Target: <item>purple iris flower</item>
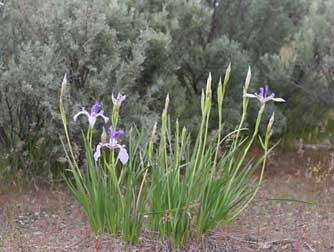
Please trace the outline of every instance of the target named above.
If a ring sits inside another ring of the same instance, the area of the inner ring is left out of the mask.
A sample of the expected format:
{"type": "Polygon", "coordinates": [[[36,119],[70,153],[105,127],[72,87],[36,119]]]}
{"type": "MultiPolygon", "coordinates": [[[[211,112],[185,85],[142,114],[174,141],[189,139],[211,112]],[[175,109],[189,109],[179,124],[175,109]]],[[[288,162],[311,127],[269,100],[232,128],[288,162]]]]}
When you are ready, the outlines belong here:
{"type": "Polygon", "coordinates": [[[126,96],[125,95],[121,95],[119,92],[117,96],[116,99],[112,93],[112,101],[115,106],[120,107],[122,102],[126,99],[126,96]]]}
{"type": "Polygon", "coordinates": [[[83,109],[73,117],[74,121],[76,121],[79,115],[86,115],[88,118],[89,124],[91,128],[93,128],[96,121],[97,117],[100,117],[99,116],[103,118],[106,124],[108,122],[109,118],[103,115],[104,111],[102,109],[100,112],[101,105],[98,100],[97,102],[92,106],[90,114],[85,108],[81,108],[83,109]]]}
{"type": "Polygon", "coordinates": [[[272,95],[268,95],[269,93],[269,89],[267,84],[265,87],[261,87],[260,89],[260,93],[259,94],[257,93],[252,94],[246,93],[242,96],[244,97],[253,98],[257,98],[262,104],[267,102],[271,100],[275,102],[284,102],[286,101],[282,98],[275,98],[275,93],[270,94],[272,95]]]}
{"type": "Polygon", "coordinates": [[[101,154],[101,149],[104,147],[111,149],[109,150],[119,149],[119,152],[118,157],[121,162],[123,165],[126,164],[129,158],[129,156],[126,149],[125,150],[125,145],[122,145],[118,144],[118,138],[125,133],[121,130],[119,130],[115,131],[112,126],[110,126],[109,131],[110,139],[109,137],[109,142],[102,142],[97,145],[96,150],[94,154],[94,158],[96,162],[100,158],[101,154]]]}

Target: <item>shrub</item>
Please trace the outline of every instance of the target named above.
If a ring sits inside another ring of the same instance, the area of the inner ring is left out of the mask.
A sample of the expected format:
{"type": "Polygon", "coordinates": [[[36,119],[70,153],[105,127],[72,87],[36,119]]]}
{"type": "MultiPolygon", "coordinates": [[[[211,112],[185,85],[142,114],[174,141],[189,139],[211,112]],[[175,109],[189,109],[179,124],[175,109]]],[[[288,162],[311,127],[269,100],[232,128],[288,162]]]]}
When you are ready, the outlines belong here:
{"type": "MultiPolygon", "coordinates": [[[[201,121],[199,104],[201,97],[201,90],[204,86],[207,71],[212,72],[214,86],[218,81],[218,77],[230,61],[234,67],[231,87],[227,95],[224,108],[226,130],[231,131],[241,118],[241,99],[239,95],[242,90],[243,77],[249,64],[253,65],[253,81],[259,85],[269,83],[291,101],[289,105],[279,108],[272,104],[269,109],[282,119],[273,130],[276,137],[291,132],[290,136],[302,131],[306,124],[309,131],[330,123],[331,113],[326,113],[331,105],[329,92],[332,76],[332,50],[329,44],[331,33],[329,12],[332,4],[327,0],[310,4],[310,0],[282,1],[245,0],[228,1],[210,0],[197,1],[107,0],[61,0],[56,2],[51,0],[11,0],[0,6],[1,35],[0,42],[0,106],[0,143],[6,169],[15,173],[19,168],[27,174],[50,174],[57,171],[62,163],[42,158],[51,156],[53,160],[64,160],[58,138],[61,128],[61,121],[58,114],[57,93],[62,74],[67,72],[71,87],[68,93],[71,113],[79,109],[79,104],[93,103],[93,97],[105,102],[110,101],[111,90],[132,94],[125,105],[123,125],[128,125],[133,122],[146,128],[159,119],[159,114],[163,107],[161,102],[168,92],[174,101],[170,106],[171,122],[178,118],[180,125],[188,125],[188,131],[195,135],[201,121]],[[54,147],[37,155],[38,148],[30,143],[38,143],[41,138],[54,147]],[[319,20],[328,20],[325,34],[319,20]],[[303,113],[301,120],[294,120],[305,109],[311,113],[303,113]],[[21,150],[31,154],[19,156],[21,150]],[[36,154],[38,158],[27,158],[36,154]],[[21,160],[18,164],[12,160],[21,160]]],[[[218,108],[213,106],[211,113],[211,122],[218,120],[218,108]]],[[[250,125],[254,125],[254,115],[244,121],[250,125]]],[[[257,111],[258,107],[250,105],[250,114],[257,111]]],[[[71,132],[79,132],[79,127],[71,125],[71,132]]],[[[264,135],[266,126],[262,123],[260,130],[264,135]]],[[[267,121],[271,114],[267,112],[264,116],[267,121]]]]}
{"type": "MultiPolygon", "coordinates": [[[[61,128],[61,122],[58,110],[58,85],[60,76],[67,71],[71,87],[67,95],[71,97],[67,102],[74,111],[78,109],[78,102],[85,103],[91,101],[91,97],[97,97],[102,100],[110,98],[112,89],[134,94],[127,105],[132,114],[128,113],[128,119],[140,123],[142,118],[136,116],[147,109],[144,102],[138,103],[138,96],[134,88],[141,73],[148,39],[141,35],[140,30],[145,30],[145,25],[136,14],[127,9],[125,3],[109,5],[106,1],[98,0],[93,2],[87,1],[70,1],[64,0],[56,3],[52,1],[29,0],[24,2],[20,1],[13,1],[7,2],[1,8],[1,41],[0,50],[2,55],[1,59],[0,86],[0,134],[1,154],[11,173],[15,173],[19,169],[23,170],[26,174],[41,175],[57,172],[56,160],[62,160],[63,154],[58,138],[61,128]],[[38,154],[40,139],[44,139],[52,148],[45,148],[38,154]],[[133,23],[137,26],[127,27],[128,23],[133,23]],[[13,160],[20,160],[16,164],[13,160]]],[[[70,121],[72,133],[79,130],[70,121]]],[[[150,117],[146,112],[146,119],[150,117]]]]}

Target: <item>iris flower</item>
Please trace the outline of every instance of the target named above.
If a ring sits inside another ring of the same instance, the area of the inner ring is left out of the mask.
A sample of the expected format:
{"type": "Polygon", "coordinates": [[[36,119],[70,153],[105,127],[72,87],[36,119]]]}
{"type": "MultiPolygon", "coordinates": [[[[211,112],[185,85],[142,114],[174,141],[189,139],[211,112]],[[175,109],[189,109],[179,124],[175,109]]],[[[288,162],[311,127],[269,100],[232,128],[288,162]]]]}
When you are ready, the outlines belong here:
{"type": "Polygon", "coordinates": [[[116,99],[112,93],[112,101],[115,106],[120,107],[122,102],[126,99],[126,96],[125,95],[121,95],[119,92],[117,96],[116,99]]]}
{"type": "Polygon", "coordinates": [[[95,124],[97,117],[101,117],[103,118],[105,123],[107,123],[109,119],[109,118],[103,115],[105,111],[101,110],[100,112],[101,104],[97,100],[96,103],[92,106],[90,114],[85,108],[82,108],[82,111],[81,111],[74,116],[74,121],[76,121],[79,115],[86,115],[88,118],[89,124],[91,128],[93,128],[95,124]]]}
{"type": "Polygon", "coordinates": [[[243,96],[243,97],[254,98],[258,99],[261,103],[262,104],[263,104],[271,100],[275,102],[284,102],[286,101],[282,98],[275,98],[275,92],[268,96],[269,90],[269,89],[267,85],[265,87],[261,87],[260,89],[260,93],[259,94],[257,93],[252,94],[246,93],[243,96]]]}
{"type": "MultiPolygon", "coordinates": [[[[124,132],[121,130],[119,130],[115,131],[112,126],[110,126],[109,131],[109,142],[104,142],[102,139],[102,142],[97,145],[96,150],[94,154],[94,158],[96,162],[100,158],[101,154],[101,149],[105,147],[111,149],[109,150],[119,149],[118,158],[124,166],[124,164],[126,164],[129,158],[129,156],[126,149],[125,150],[125,145],[122,145],[118,144],[118,139],[124,132]]],[[[102,137],[103,140],[106,137],[102,137]]]]}

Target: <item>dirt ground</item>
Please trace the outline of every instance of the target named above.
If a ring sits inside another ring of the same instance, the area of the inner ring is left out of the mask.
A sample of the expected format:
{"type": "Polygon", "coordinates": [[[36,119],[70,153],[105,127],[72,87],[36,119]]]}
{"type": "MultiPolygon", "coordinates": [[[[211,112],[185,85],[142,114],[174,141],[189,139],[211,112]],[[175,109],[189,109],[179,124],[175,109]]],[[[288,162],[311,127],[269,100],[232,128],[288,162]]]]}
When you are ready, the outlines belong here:
{"type": "MultiPolygon", "coordinates": [[[[329,153],[301,153],[276,154],[270,158],[265,181],[256,198],[248,209],[232,224],[219,228],[200,242],[190,242],[188,246],[178,250],[193,252],[198,251],[237,252],[258,251],[297,252],[308,251],[327,252],[334,251],[334,183],[331,167],[334,163],[334,156],[329,153]],[[299,201],[315,202],[318,204],[307,204],[299,201]]],[[[152,234],[144,233],[138,245],[130,246],[122,244],[121,240],[107,235],[96,237],[89,229],[86,217],[79,205],[63,186],[48,188],[44,186],[21,191],[17,187],[3,189],[0,193],[0,251],[11,251],[15,252],[24,251],[42,252],[51,251],[88,251],[139,251],[170,251],[169,245],[153,238],[152,234]]]]}

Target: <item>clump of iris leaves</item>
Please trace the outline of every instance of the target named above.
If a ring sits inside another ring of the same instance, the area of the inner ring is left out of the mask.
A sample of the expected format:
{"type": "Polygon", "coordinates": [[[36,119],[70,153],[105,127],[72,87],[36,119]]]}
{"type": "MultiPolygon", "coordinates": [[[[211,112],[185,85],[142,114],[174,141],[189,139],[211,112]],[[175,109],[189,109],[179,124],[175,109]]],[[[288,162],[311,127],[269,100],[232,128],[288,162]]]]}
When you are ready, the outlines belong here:
{"type": "Polygon", "coordinates": [[[266,134],[261,138],[258,133],[259,127],[266,103],[271,100],[278,102],[284,102],[282,98],[275,98],[274,94],[268,95],[268,87],[260,88],[260,94],[247,94],[252,72],[248,71],[243,90],[243,109],[240,123],[233,132],[223,136],[223,117],[222,110],[225,93],[230,74],[230,65],[226,71],[224,80],[219,82],[217,90],[217,99],[219,115],[217,134],[211,144],[207,144],[210,113],[213,101],[210,74],[207,81],[206,90],[202,90],[201,105],[202,118],[197,137],[193,140],[185,127],[181,129],[177,120],[172,126],[168,113],[169,97],[167,96],[159,125],[154,125],[150,138],[146,139],[140,130],[131,130],[128,135],[128,147],[119,143],[119,137],[123,132],[117,128],[120,107],[126,96],[113,97],[113,106],[111,120],[102,114],[99,102],[94,105],[90,113],[84,109],[75,116],[86,115],[89,120],[88,130],[82,134],[87,163],[83,169],[73,153],[71,141],[68,131],[67,120],[63,99],[67,84],[66,75],[62,84],[60,99],[60,109],[65,131],[64,149],[66,153],[72,178],[67,180],[68,187],[86,212],[91,229],[98,234],[107,233],[122,237],[125,242],[133,244],[137,242],[143,229],[150,230],[153,236],[159,236],[162,240],[170,242],[173,247],[184,245],[190,239],[199,239],[219,225],[230,223],[247,207],[254,198],[262,181],[266,163],[266,158],[271,149],[269,143],[274,116],[272,116],[267,126],[266,134]],[[250,98],[255,98],[261,103],[253,131],[243,128],[250,98]],[[109,138],[104,130],[99,144],[93,142],[94,123],[100,116],[110,128],[109,138]],[[251,146],[258,137],[263,149],[263,156],[254,160],[246,158],[251,146]],[[227,148],[224,144],[227,140],[231,142],[227,148]],[[259,169],[259,177],[253,174],[259,169]]]}

